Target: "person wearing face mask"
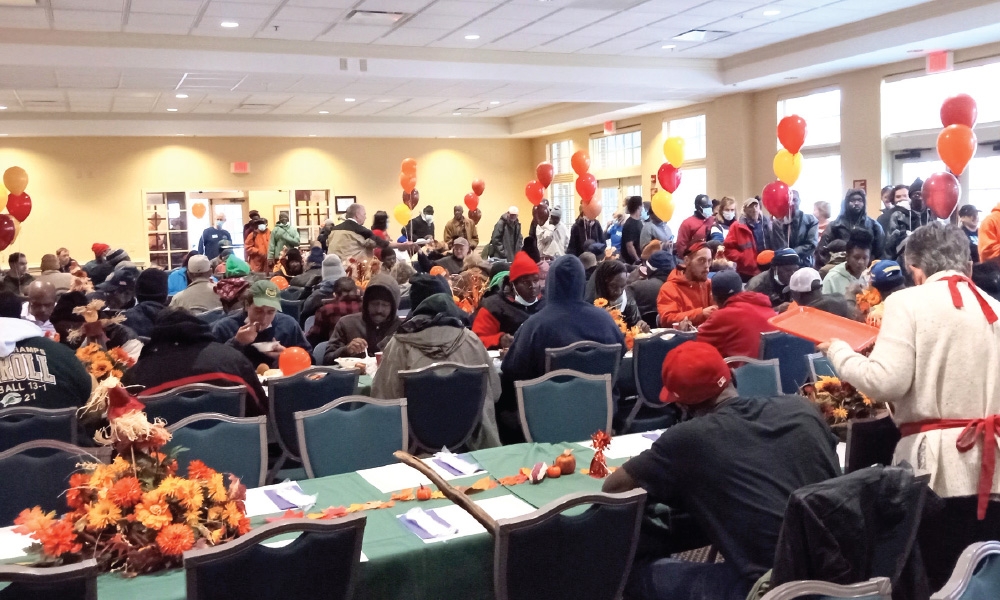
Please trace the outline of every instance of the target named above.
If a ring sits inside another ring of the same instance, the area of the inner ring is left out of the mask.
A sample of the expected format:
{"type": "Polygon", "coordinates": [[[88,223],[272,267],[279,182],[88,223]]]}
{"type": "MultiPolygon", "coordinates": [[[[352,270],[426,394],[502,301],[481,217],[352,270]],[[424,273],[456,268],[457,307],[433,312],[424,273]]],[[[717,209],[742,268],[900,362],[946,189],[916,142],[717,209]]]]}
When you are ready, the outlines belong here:
{"type": "Polygon", "coordinates": [[[816,262],[818,269],[830,260],[828,245],[835,240],[849,240],[853,232],[862,231],[868,233],[870,240],[869,253],[872,258],[878,258],[882,256],[885,244],[885,234],[880,224],[866,214],[866,195],[864,190],[858,189],[851,189],[845,196],[841,213],[839,217],[828,225],[827,230],[822,236],[816,251],[816,262]]]}
{"type": "Polygon", "coordinates": [[[198,250],[199,254],[205,254],[210,260],[220,256],[220,243],[224,240],[228,240],[229,244],[232,245],[232,239],[230,233],[223,228],[226,221],[226,217],[222,212],[215,215],[215,225],[204,230],[198,242],[198,250]]]}
{"type": "Polygon", "coordinates": [[[706,232],[706,239],[710,240],[715,236],[717,240],[721,233],[721,239],[725,240],[732,225],[736,223],[737,215],[735,199],[729,196],[721,198],[719,209],[716,216],[708,226],[706,232]]]}
{"type": "Polygon", "coordinates": [[[909,188],[907,197],[897,202],[890,215],[886,234],[884,258],[898,262],[907,274],[904,263],[905,246],[907,238],[915,229],[926,224],[931,220],[930,211],[926,209],[922,197],[922,189],[923,181],[918,178],[909,188]]]}
{"type": "Polygon", "coordinates": [[[792,248],[784,248],[774,252],[769,268],[751,279],[747,285],[748,291],[759,292],[769,297],[773,308],[782,313],[792,300],[791,291],[788,287],[793,274],[800,269],[799,258],[792,248]]]}
{"type": "Polygon", "coordinates": [[[893,213],[895,208],[900,202],[909,201],[909,188],[905,185],[890,186],[886,193],[883,202],[885,206],[877,220],[887,234],[888,233],[889,221],[893,213]]]}
{"type": "Polygon", "coordinates": [[[432,206],[426,205],[422,210],[420,215],[411,219],[407,226],[401,229],[401,235],[406,236],[407,240],[413,242],[424,239],[429,240],[434,239],[435,231],[433,222],[434,216],[434,210],[432,206]]]}
{"type": "Polygon", "coordinates": [[[391,337],[401,323],[396,314],[399,301],[399,286],[391,276],[379,273],[373,277],[363,293],[360,313],[346,315],[338,320],[330,337],[330,341],[323,359],[324,364],[334,364],[336,359],[342,357],[354,357],[361,358],[374,355],[382,350],[383,342],[391,337]]]}
{"type": "Polygon", "coordinates": [[[818,220],[811,214],[806,214],[799,208],[800,198],[796,190],[791,191],[791,204],[788,215],[782,219],[772,218],[772,225],[770,231],[769,248],[773,249],[792,248],[798,257],[800,266],[814,266],[814,254],[819,240],[818,229],[818,220]]]}
{"type": "Polygon", "coordinates": [[[261,273],[266,273],[268,270],[268,251],[271,237],[271,233],[268,228],[268,223],[266,219],[260,218],[255,221],[252,231],[245,237],[244,244],[245,255],[252,272],[261,273]]]}
{"type": "Polygon", "coordinates": [[[677,256],[682,258],[686,256],[689,246],[697,243],[706,241],[706,234],[714,223],[712,200],[706,194],[699,194],[695,200],[695,211],[693,215],[685,219],[680,225],[677,236],[677,240],[674,247],[674,251],[677,256]]]}
{"type": "Polygon", "coordinates": [[[279,213],[279,218],[278,222],[271,232],[267,257],[269,262],[269,266],[273,266],[285,249],[297,248],[301,242],[298,230],[289,223],[289,214],[283,211],[279,213]]]}
{"type": "Polygon", "coordinates": [[[649,201],[644,201],[642,215],[643,227],[640,237],[639,243],[640,253],[648,255],[657,250],[648,251],[648,246],[654,240],[659,242],[659,249],[668,250],[672,250],[672,245],[674,240],[674,236],[668,224],[663,221],[653,212],[649,201]]]}
{"type": "Polygon", "coordinates": [[[752,233],[754,241],[754,251],[756,255],[766,250],[770,249],[767,244],[770,237],[770,230],[771,224],[769,219],[764,216],[760,206],[760,199],[756,197],[751,197],[744,202],[742,210],[743,215],[740,219],[740,223],[746,226],[752,233]]]}
{"type": "Polygon", "coordinates": [[[538,265],[523,251],[519,251],[515,257],[507,277],[502,278],[499,288],[489,292],[483,297],[477,310],[473,317],[472,330],[488,349],[509,348],[513,340],[513,336],[526,320],[542,308],[543,304],[540,298],[541,282],[538,265]]]}

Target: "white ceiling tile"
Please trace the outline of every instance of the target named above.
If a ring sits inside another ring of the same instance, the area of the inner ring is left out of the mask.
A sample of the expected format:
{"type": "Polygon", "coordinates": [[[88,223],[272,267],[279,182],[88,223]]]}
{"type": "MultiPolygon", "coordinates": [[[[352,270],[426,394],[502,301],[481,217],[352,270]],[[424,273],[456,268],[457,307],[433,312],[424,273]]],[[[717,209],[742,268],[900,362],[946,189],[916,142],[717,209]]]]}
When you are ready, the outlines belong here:
{"type": "Polygon", "coordinates": [[[120,31],[122,17],[120,12],[108,12],[77,10],[53,10],[53,23],[55,29],[64,30],[105,31],[120,31]]]}
{"type": "Polygon", "coordinates": [[[509,4],[501,6],[490,12],[488,16],[491,18],[517,20],[532,22],[546,17],[553,14],[559,8],[551,6],[546,2],[535,2],[535,4],[515,5],[509,4]]]}
{"type": "Polygon", "coordinates": [[[278,75],[269,74],[265,75],[251,75],[244,79],[238,87],[238,91],[257,92],[284,92],[304,78],[300,75],[278,75]]]}
{"type": "Polygon", "coordinates": [[[289,0],[286,6],[297,6],[317,8],[352,8],[357,2],[357,0],[289,0]]]}
{"type": "Polygon", "coordinates": [[[432,0],[363,0],[357,7],[357,10],[415,13],[427,6],[432,0]]]}
{"type": "Polygon", "coordinates": [[[452,15],[428,14],[425,12],[415,16],[406,22],[401,29],[413,28],[443,30],[450,31],[462,26],[469,22],[474,17],[462,15],[452,15]]]}
{"type": "Polygon", "coordinates": [[[476,47],[481,44],[489,43],[503,36],[520,29],[525,26],[525,22],[513,20],[500,20],[488,16],[476,20],[455,32],[452,37],[458,40],[466,41],[466,45],[455,45],[449,44],[450,47],[476,47]],[[470,34],[480,35],[480,39],[472,41],[464,40],[464,36],[470,34]]]}
{"type": "Polygon", "coordinates": [[[316,94],[320,93],[327,94],[331,94],[336,93],[343,89],[350,83],[349,79],[340,77],[320,76],[314,76],[312,77],[304,78],[299,82],[289,88],[289,91],[301,93],[311,93],[316,94]]]}
{"type": "Polygon", "coordinates": [[[566,34],[570,32],[581,28],[584,25],[567,21],[563,21],[558,19],[544,19],[546,20],[537,21],[518,31],[517,33],[525,33],[539,35],[546,35],[550,38],[566,34]]]}
{"type": "Polygon", "coordinates": [[[49,24],[45,9],[36,7],[35,8],[21,7],[8,7],[0,6],[0,22],[5,27],[28,28],[48,28],[49,24]]]}
{"type": "Polygon", "coordinates": [[[66,88],[117,88],[122,75],[117,69],[89,68],[90,69],[57,70],[56,76],[59,87],[66,88]]]}
{"type": "Polygon", "coordinates": [[[494,50],[519,51],[526,51],[537,46],[553,39],[553,35],[526,33],[520,31],[511,34],[484,46],[484,48],[494,50]]]}
{"type": "Polygon", "coordinates": [[[351,82],[339,91],[343,95],[357,97],[375,95],[384,95],[401,87],[401,81],[396,79],[372,80],[363,80],[351,82]]]}
{"type": "Polygon", "coordinates": [[[592,23],[600,19],[604,19],[614,14],[615,10],[586,9],[582,8],[567,8],[559,11],[549,18],[553,20],[575,23],[581,26],[592,23]]]}
{"type": "MultiPolygon", "coordinates": [[[[210,19],[210,17],[216,17],[237,19],[242,18],[263,19],[269,16],[275,8],[271,5],[211,1],[206,9],[204,21],[220,19],[210,19]]],[[[241,22],[240,27],[244,26],[241,22]]]]}
{"type": "Polygon", "coordinates": [[[633,50],[641,46],[642,42],[626,36],[607,41],[590,48],[585,48],[580,50],[581,53],[590,54],[619,54],[626,51],[633,50]]]}
{"type": "Polygon", "coordinates": [[[545,52],[573,52],[604,42],[605,38],[573,34],[568,36],[563,37],[535,48],[536,51],[545,52]]]}
{"type": "Polygon", "coordinates": [[[193,16],[140,13],[132,12],[129,16],[125,29],[126,32],[143,33],[185,34],[193,27],[193,16]]]}
{"type": "Polygon", "coordinates": [[[625,12],[657,15],[666,16],[675,15],[691,8],[705,3],[706,0],[649,0],[629,9],[625,12]]]}
{"type": "Polygon", "coordinates": [[[56,10],[63,9],[97,11],[122,11],[124,4],[124,0],[51,0],[51,7],[56,10]]]}
{"type": "Polygon", "coordinates": [[[405,27],[396,30],[379,39],[375,40],[375,43],[380,44],[412,46],[423,46],[445,36],[448,32],[435,29],[422,29],[414,27],[405,27]]]}
{"type": "Polygon", "coordinates": [[[693,7],[686,10],[681,14],[692,16],[697,16],[710,17],[716,20],[741,13],[761,6],[767,3],[760,0],[710,0],[693,7]]]}
{"type": "Polygon", "coordinates": [[[43,102],[48,101],[65,102],[66,98],[65,92],[61,90],[32,90],[19,90],[18,95],[22,102],[43,102]]]}
{"type": "Polygon", "coordinates": [[[327,30],[331,26],[326,22],[306,22],[273,20],[266,25],[262,30],[255,35],[256,38],[289,39],[287,40],[312,40],[327,30]]]}
{"type": "Polygon", "coordinates": [[[196,15],[203,4],[202,0],[131,0],[130,6],[132,14],[139,13],[169,14],[184,15],[196,15]]]}
{"type": "Polygon", "coordinates": [[[470,18],[480,16],[493,8],[496,4],[471,1],[445,0],[439,0],[425,9],[420,15],[439,15],[468,17],[470,18]]]}
{"type": "Polygon", "coordinates": [[[339,20],[347,14],[347,10],[340,8],[317,8],[307,7],[285,6],[278,13],[274,19],[284,21],[323,22],[330,24],[339,20]]]}
{"type": "Polygon", "coordinates": [[[333,28],[331,31],[321,36],[317,40],[338,43],[370,43],[389,32],[390,27],[375,27],[346,24],[342,23],[333,28]]]}
{"type": "Polygon", "coordinates": [[[494,39],[493,35],[481,34],[480,39],[474,40],[468,40],[464,37],[469,33],[478,33],[484,30],[468,27],[457,33],[449,35],[427,45],[431,47],[452,48],[463,50],[480,48],[494,39]]]}
{"type": "Polygon", "coordinates": [[[199,114],[227,114],[232,110],[233,106],[229,105],[209,104],[202,103],[196,106],[188,112],[199,114]]]}
{"type": "Polygon", "coordinates": [[[755,18],[741,17],[737,16],[728,18],[713,22],[709,26],[711,30],[716,31],[738,32],[743,31],[774,22],[764,18],[755,18]]]}
{"type": "Polygon", "coordinates": [[[57,80],[55,76],[54,69],[41,67],[17,66],[0,66],[0,87],[13,89],[24,88],[52,88],[57,87],[57,80]]]}

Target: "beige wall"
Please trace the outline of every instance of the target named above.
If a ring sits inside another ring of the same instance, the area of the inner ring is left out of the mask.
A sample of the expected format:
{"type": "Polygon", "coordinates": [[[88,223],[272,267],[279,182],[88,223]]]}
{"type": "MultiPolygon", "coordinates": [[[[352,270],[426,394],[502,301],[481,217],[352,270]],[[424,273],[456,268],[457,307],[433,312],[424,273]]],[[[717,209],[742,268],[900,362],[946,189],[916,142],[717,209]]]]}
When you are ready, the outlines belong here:
{"type": "MultiPolygon", "coordinates": [[[[522,191],[533,170],[529,140],[349,139],[234,138],[116,138],[82,137],[5,139],[0,142],[0,171],[16,164],[27,170],[30,180],[27,190],[33,201],[33,209],[16,242],[0,255],[15,251],[25,252],[32,267],[38,264],[41,256],[64,244],[80,262],[91,259],[90,245],[98,241],[125,248],[134,259],[144,261],[148,258],[142,191],[329,189],[336,195],[356,195],[368,210],[369,220],[377,209],[390,211],[402,198],[398,178],[400,161],[408,156],[418,160],[418,187],[422,205],[433,204],[439,232],[468,191],[472,180],[479,177],[487,183],[480,207],[484,215],[479,227],[481,238],[487,238],[500,214],[513,203],[528,215],[531,208],[522,191]],[[250,161],[252,172],[247,175],[230,175],[231,161],[250,161]]],[[[526,230],[529,219],[521,218],[526,230]]]]}

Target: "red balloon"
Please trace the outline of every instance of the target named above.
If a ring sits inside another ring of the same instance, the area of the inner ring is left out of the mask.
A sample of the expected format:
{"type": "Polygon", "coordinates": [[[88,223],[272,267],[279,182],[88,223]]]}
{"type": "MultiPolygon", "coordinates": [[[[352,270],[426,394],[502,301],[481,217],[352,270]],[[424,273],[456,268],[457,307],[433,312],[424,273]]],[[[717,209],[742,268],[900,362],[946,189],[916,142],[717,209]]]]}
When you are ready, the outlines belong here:
{"type": "Polygon", "coordinates": [[[581,150],[573,154],[571,158],[571,165],[575,173],[579,176],[581,176],[589,172],[591,161],[589,154],[585,151],[581,150]]]}
{"type": "Polygon", "coordinates": [[[543,162],[536,166],[536,180],[543,185],[543,187],[547,189],[551,184],[554,177],[554,169],[553,165],[547,162],[543,162]]]}
{"type": "Polygon", "coordinates": [[[477,208],[469,211],[469,217],[476,225],[480,222],[482,215],[480,210],[477,208]]]}
{"type": "Polygon", "coordinates": [[[806,132],[806,121],[797,114],[782,118],[777,127],[777,137],[784,148],[793,155],[799,152],[804,143],[806,132]]]}
{"type": "Polygon", "coordinates": [[[485,190],[485,183],[482,179],[477,179],[472,182],[472,189],[473,193],[477,196],[482,196],[485,190]]]}
{"type": "Polygon", "coordinates": [[[940,113],[942,124],[945,127],[956,124],[963,125],[972,128],[977,121],[978,113],[976,102],[972,97],[966,94],[959,94],[946,99],[941,106],[940,113]]]}
{"type": "Polygon", "coordinates": [[[661,187],[669,193],[674,193],[681,183],[681,170],[668,163],[663,163],[657,172],[657,177],[661,187]]]}
{"type": "Polygon", "coordinates": [[[279,356],[278,365],[284,376],[289,376],[309,368],[313,365],[310,354],[302,348],[293,346],[285,349],[279,356]]]}
{"type": "Polygon", "coordinates": [[[0,214],[0,251],[6,249],[14,240],[16,236],[16,228],[12,217],[4,214],[0,214]]]}
{"type": "Polygon", "coordinates": [[[542,201],[544,194],[544,188],[539,182],[532,180],[526,185],[525,192],[526,197],[532,205],[537,205],[542,201]]]}
{"type": "Polygon", "coordinates": [[[785,217],[789,214],[791,201],[791,197],[789,187],[784,183],[780,181],[774,181],[766,186],[763,190],[761,198],[764,206],[772,216],[780,219],[785,217]]]}
{"type": "Polygon", "coordinates": [[[594,196],[598,187],[598,183],[595,176],[589,173],[586,173],[577,178],[575,187],[577,192],[585,202],[589,202],[594,196]]]}
{"type": "Polygon", "coordinates": [[[957,207],[961,196],[961,187],[956,177],[950,173],[944,172],[939,172],[931,175],[924,181],[921,191],[923,200],[934,216],[939,219],[948,219],[957,207]]]}
{"type": "Polygon", "coordinates": [[[479,202],[479,198],[475,193],[471,193],[471,192],[465,195],[464,202],[467,208],[471,211],[475,211],[478,207],[479,202]]]}
{"type": "Polygon", "coordinates": [[[26,193],[22,193],[18,195],[12,194],[8,195],[7,209],[8,213],[20,222],[24,222],[31,212],[32,205],[30,196],[26,193]]]}

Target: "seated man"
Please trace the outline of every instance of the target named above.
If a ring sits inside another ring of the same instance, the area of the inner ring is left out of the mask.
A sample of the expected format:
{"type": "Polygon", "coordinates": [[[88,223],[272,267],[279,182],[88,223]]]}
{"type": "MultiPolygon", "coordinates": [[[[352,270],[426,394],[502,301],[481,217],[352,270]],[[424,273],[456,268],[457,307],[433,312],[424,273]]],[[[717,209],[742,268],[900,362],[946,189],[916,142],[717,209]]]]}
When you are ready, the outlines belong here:
{"type": "Polygon", "coordinates": [[[147,268],[139,274],[136,284],[136,295],[137,305],[125,311],[127,325],[139,336],[150,337],[153,327],[153,323],[159,313],[164,310],[167,302],[168,288],[167,282],[169,275],[161,269],[155,268],[147,268]]]}
{"type": "Polygon", "coordinates": [[[433,262],[433,264],[445,268],[449,273],[453,275],[461,273],[464,267],[464,261],[469,252],[469,242],[463,237],[457,237],[452,242],[451,253],[433,262]]]}
{"type": "Polygon", "coordinates": [[[90,375],[71,349],[45,337],[37,325],[20,317],[22,306],[20,298],[14,292],[2,291],[0,295],[0,409],[17,406],[50,409],[54,409],[83,406],[90,396],[92,383],[90,375]]]}
{"type": "MultiPolygon", "coordinates": [[[[660,290],[676,266],[675,256],[670,252],[662,250],[657,250],[648,257],[645,266],[645,278],[632,281],[628,286],[634,297],[640,315],[644,316],[657,312],[656,301],[660,290]]],[[[641,273],[643,266],[633,272],[641,273]]]]}
{"type": "Polygon", "coordinates": [[[46,337],[58,342],[60,338],[51,320],[57,299],[56,288],[49,281],[36,280],[29,285],[27,290],[28,302],[28,313],[26,318],[38,326],[46,337]]]}
{"type": "Polygon", "coordinates": [[[747,290],[761,293],[769,297],[772,307],[780,312],[784,311],[791,299],[790,291],[787,287],[792,276],[799,268],[799,256],[792,248],[786,248],[775,251],[768,270],[762,272],[751,279],[747,286],[747,290]]]}
{"type": "Polygon", "coordinates": [[[660,327],[672,327],[686,319],[696,326],[704,322],[717,308],[712,299],[708,275],[712,262],[713,253],[704,242],[697,242],[688,248],[683,263],[674,270],[660,289],[657,298],[657,307],[660,327]]]}
{"type": "Polygon", "coordinates": [[[872,234],[865,230],[856,230],[851,232],[847,242],[847,257],[845,262],[838,265],[831,269],[823,281],[823,293],[827,295],[837,294],[854,297],[861,289],[863,284],[861,276],[868,267],[872,257],[871,249],[872,243],[872,234]]]}
{"type": "Polygon", "coordinates": [[[302,306],[301,315],[303,319],[315,314],[322,304],[334,296],[334,287],[338,280],[346,276],[340,257],[334,254],[327,254],[323,260],[320,272],[321,280],[312,290],[309,296],[305,298],[302,306]]]}
{"type": "Polygon", "coordinates": [[[329,340],[337,324],[343,317],[360,312],[362,307],[362,297],[360,291],[352,278],[345,276],[338,279],[332,287],[332,294],[326,299],[315,313],[313,323],[306,335],[307,340],[314,346],[329,340]]]}
{"type": "MultiPolygon", "coordinates": [[[[393,335],[399,325],[397,310],[399,299],[399,289],[394,279],[388,275],[379,273],[373,277],[364,291],[360,312],[345,315],[337,322],[329,339],[329,343],[323,360],[324,364],[334,364],[336,358],[374,356],[376,352],[383,351],[381,347],[388,338],[393,335]]],[[[320,309],[320,314],[325,309],[327,305],[320,309]]]]}
{"type": "Polygon", "coordinates": [[[312,348],[295,319],[282,313],[278,287],[267,279],[253,283],[245,297],[244,310],[227,316],[215,322],[212,327],[212,332],[217,342],[229,344],[242,352],[255,366],[263,364],[275,369],[280,353],[287,347],[296,346],[311,352],[312,348]]]}
{"type": "Polygon", "coordinates": [[[397,371],[421,368],[437,362],[454,362],[465,365],[487,365],[489,369],[486,394],[480,423],[469,439],[468,445],[472,450],[500,446],[494,407],[500,395],[500,381],[492,360],[477,336],[466,328],[466,314],[456,306],[450,294],[437,292],[419,303],[407,319],[385,345],[382,363],[374,377],[372,387],[372,398],[404,398],[403,383],[397,371]]]}
{"type": "Polygon", "coordinates": [[[776,315],[767,296],[756,292],[744,292],[740,275],[735,270],[725,270],[717,273],[711,281],[711,289],[716,303],[720,308],[715,312],[699,327],[698,340],[714,346],[724,358],[736,356],[758,357],[761,338],[761,333],[777,329],[767,321],[776,315]]]}
{"type": "Polygon", "coordinates": [[[186,310],[172,307],[161,311],[156,317],[149,335],[151,339],[144,347],[136,364],[126,372],[122,380],[124,385],[140,385],[145,387],[140,395],[150,395],[191,383],[206,383],[219,386],[245,385],[248,390],[246,405],[246,416],[268,415],[267,398],[253,365],[241,352],[231,346],[214,341],[210,325],[186,310]]]}
{"type": "Polygon", "coordinates": [[[527,319],[541,309],[540,294],[540,278],[538,265],[528,257],[526,253],[519,251],[511,265],[508,277],[503,278],[498,289],[489,292],[482,298],[473,319],[472,329],[488,349],[508,348],[512,344],[514,334],[527,319]]]}
{"type": "Polygon", "coordinates": [[[686,599],[743,600],[757,579],[771,568],[787,501],[794,490],[839,475],[836,441],[816,407],[797,395],[768,398],[741,398],[731,382],[731,372],[716,348],[702,342],[692,341],[680,345],[668,354],[661,369],[664,385],[660,401],[678,403],[689,419],[665,430],[652,447],[627,462],[604,482],[603,492],[618,493],[641,487],[648,492],[650,501],[685,508],[726,561],[722,563],[693,563],[664,557],[634,564],[626,598],[682,600],[686,599]]]}
{"type": "Polygon", "coordinates": [[[786,290],[790,292],[793,303],[802,306],[807,306],[828,312],[849,319],[856,319],[858,315],[856,304],[847,300],[844,296],[837,294],[827,294],[823,293],[819,274],[815,269],[807,267],[798,270],[792,276],[786,290]]]}
{"type": "Polygon", "coordinates": [[[188,260],[187,275],[190,282],[186,289],[175,295],[170,302],[170,308],[183,308],[195,314],[199,314],[222,307],[218,296],[214,291],[214,284],[211,280],[212,272],[209,259],[203,255],[195,255],[188,260]]]}
{"type": "Polygon", "coordinates": [[[126,267],[120,268],[116,267],[109,277],[101,284],[95,286],[95,290],[87,295],[88,300],[99,299],[105,301],[105,310],[121,312],[136,306],[136,284],[139,273],[137,267],[126,267]]]}
{"type": "Polygon", "coordinates": [[[8,256],[8,263],[10,268],[0,280],[0,291],[10,291],[21,296],[26,296],[28,287],[35,278],[28,273],[28,263],[24,253],[14,252],[8,256]]]}

